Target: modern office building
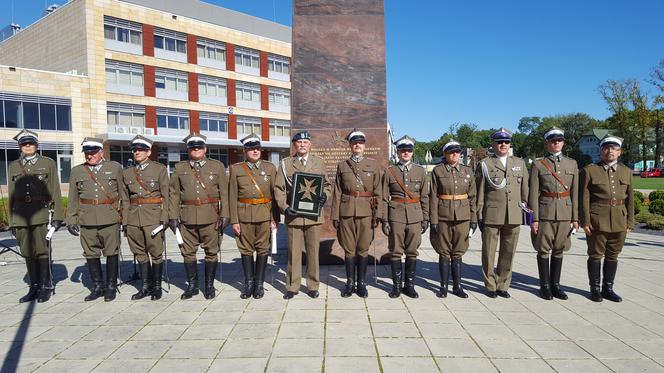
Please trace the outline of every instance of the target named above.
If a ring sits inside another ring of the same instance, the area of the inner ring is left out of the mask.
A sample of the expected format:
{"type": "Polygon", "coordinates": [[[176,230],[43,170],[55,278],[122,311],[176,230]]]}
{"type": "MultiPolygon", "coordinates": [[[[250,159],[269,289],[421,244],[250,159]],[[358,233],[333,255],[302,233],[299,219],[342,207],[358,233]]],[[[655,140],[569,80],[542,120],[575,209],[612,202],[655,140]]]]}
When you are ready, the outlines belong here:
{"type": "Polygon", "coordinates": [[[195,130],[208,136],[209,156],[229,164],[242,159],[240,139],[252,132],[259,134],[264,142],[264,158],[276,162],[290,151],[290,87],[291,28],[196,0],[72,0],[0,43],[0,184],[6,184],[6,165],[18,156],[17,146],[11,139],[22,127],[38,131],[41,141],[41,151],[59,161],[62,183],[67,183],[70,166],[84,161],[79,146],[84,136],[107,138],[106,156],[127,166],[131,155],[127,142],[138,133],[154,139],[153,158],[171,167],[187,155],[182,139],[195,130]]]}

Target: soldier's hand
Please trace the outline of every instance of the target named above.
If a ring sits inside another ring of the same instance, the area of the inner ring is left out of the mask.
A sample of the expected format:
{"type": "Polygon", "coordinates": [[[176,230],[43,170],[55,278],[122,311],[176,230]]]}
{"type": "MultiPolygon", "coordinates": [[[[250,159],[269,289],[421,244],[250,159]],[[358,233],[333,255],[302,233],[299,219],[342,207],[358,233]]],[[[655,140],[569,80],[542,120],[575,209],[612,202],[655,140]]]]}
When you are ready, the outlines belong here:
{"type": "Polygon", "coordinates": [[[168,223],[169,228],[171,229],[174,234],[179,225],[179,223],[177,219],[170,219],[168,223]]]}
{"type": "Polygon", "coordinates": [[[71,224],[67,226],[69,233],[75,236],[79,236],[80,234],[80,226],[77,224],[71,224]]]}
{"type": "Polygon", "coordinates": [[[470,228],[474,233],[477,230],[478,226],[478,224],[474,222],[471,222],[470,224],[470,228]]]}
{"type": "Polygon", "coordinates": [[[291,208],[289,206],[285,211],[285,215],[293,217],[297,216],[297,212],[291,208]]]}
{"type": "Polygon", "coordinates": [[[478,226],[480,231],[483,232],[484,226],[484,221],[482,220],[478,220],[478,226]]]}
{"type": "Polygon", "coordinates": [[[51,226],[55,229],[55,233],[56,232],[62,227],[63,223],[63,221],[61,220],[54,220],[51,222],[51,226]]]}
{"type": "Polygon", "coordinates": [[[584,230],[586,235],[589,236],[593,235],[592,234],[592,228],[588,225],[587,225],[583,227],[584,230]]]}
{"type": "Polygon", "coordinates": [[[339,230],[339,220],[332,220],[332,224],[335,229],[335,230],[339,230]]]}
{"type": "Polygon", "coordinates": [[[270,229],[273,230],[278,230],[278,228],[279,224],[275,221],[273,219],[270,223],[270,229]]]}
{"type": "Polygon", "coordinates": [[[389,222],[384,221],[382,224],[382,232],[387,236],[389,236],[391,231],[391,226],[389,223],[389,222]]]}
{"type": "Polygon", "coordinates": [[[439,229],[439,225],[437,224],[432,224],[430,225],[431,231],[431,233],[436,234],[438,233],[439,229]]]}
{"type": "Polygon", "coordinates": [[[327,195],[323,192],[319,198],[318,199],[318,200],[320,207],[323,207],[327,200],[327,195]]]}
{"type": "Polygon", "coordinates": [[[15,238],[16,236],[16,228],[12,227],[13,228],[10,228],[11,233],[15,238]]]}
{"type": "Polygon", "coordinates": [[[539,227],[539,222],[537,221],[533,221],[530,226],[532,233],[536,235],[538,233],[539,227]]]}
{"type": "Polygon", "coordinates": [[[236,223],[234,224],[232,224],[232,229],[236,237],[241,235],[241,231],[240,224],[236,223]]]}
{"type": "Polygon", "coordinates": [[[579,225],[578,221],[573,221],[572,224],[572,228],[578,231],[579,227],[579,225]]]}
{"type": "Polygon", "coordinates": [[[376,218],[372,218],[371,225],[372,229],[374,229],[379,226],[378,225],[381,220],[381,219],[376,218]]]}
{"type": "Polygon", "coordinates": [[[424,219],[421,223],[421,233],[425,233],[429,226],[429,222],[425,220],[424,219]]]}
{"type": "Polygon", "coordinates": [[[221,230],[222,232],[227,228],[230,223],[230,219],[225,217],[223,218],[222,219],[221,230]]]}
{"type": "Polygon", "coordinates": [[[125,238],[126,236],[127,238],[127,226],[128,225],[124,224],[122,225],[121,226],[121,232],[123,232],[125,238]]]}

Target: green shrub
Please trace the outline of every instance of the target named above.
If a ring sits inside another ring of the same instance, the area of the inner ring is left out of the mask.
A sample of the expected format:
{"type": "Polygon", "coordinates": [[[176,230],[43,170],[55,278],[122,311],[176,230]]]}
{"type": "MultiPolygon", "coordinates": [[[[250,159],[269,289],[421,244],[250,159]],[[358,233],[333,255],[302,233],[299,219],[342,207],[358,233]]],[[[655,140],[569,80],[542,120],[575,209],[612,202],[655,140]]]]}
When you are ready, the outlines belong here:
{"type": "Polygon", "coordinates": [[[662,199],[658,199],[652,201],[649,207],[649,212],[653,214],[656,214],[661,216],[664,215],[664,200],[662,199]]]}
{"type": "Polygon", "coordinates": [[[649,193],[649,199],[651,203],[655,201],[656,200],[664,200],[664,191],[662,190],[656,190],[649,193]]]}
{"type": "Polygon", "coordinates": [[[653,217],[653,218],[646,222],[646,227],[647,229],[658,230],[664,230],[664,217],[658,216],[657,217],[653,217]]]}
{"type": "Polygon", "coordinates": [[[638,198],[634,198],[633,202],[634,206],[634,211],[635,215],[639,213],[641,209],[642,205],[642,200],[641,202],[638,198]]]}
{"type": "Polygon", "coordinates": [[[635,221],[638,223],[648,223],[646,222],[653,218],[653,214],[651,214],[647,209],[643,209],[637,214],[635,214],[635,221]]]}
{"type": "Polygon", "coordinates": [[[638,191],[634,191],[634,199],[637,200],[638,200],[643,204],[645,197],[642,192],[638,191]]]}

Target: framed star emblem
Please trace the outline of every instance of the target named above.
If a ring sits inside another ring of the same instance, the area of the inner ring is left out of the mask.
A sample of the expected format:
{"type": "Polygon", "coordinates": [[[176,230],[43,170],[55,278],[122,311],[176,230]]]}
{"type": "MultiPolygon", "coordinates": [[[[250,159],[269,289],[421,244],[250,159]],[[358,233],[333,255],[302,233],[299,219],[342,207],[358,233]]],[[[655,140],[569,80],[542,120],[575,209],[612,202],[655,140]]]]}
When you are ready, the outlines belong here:
{"type": "Polygon", "coordinates": [[[293,188],[290,201],[290,207],[300,215],[309,216],[320,216],[321,208],[319,201],[320,196],[323,193],[324,177],[323,175],[297,172],[293,174],[293,188]]]}

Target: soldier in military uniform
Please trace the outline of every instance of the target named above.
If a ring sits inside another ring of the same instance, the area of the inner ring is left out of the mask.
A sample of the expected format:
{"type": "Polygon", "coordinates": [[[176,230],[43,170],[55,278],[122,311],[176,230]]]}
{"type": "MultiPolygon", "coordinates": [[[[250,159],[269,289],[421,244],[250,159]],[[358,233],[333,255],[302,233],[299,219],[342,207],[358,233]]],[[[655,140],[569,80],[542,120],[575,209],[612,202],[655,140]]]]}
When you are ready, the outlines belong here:
{"type": "Polygon", "coordinates": [[[564,291],[560,288],[560,278],[563,259],[563,253],[569,250],[571,246],[570,235],[573,229],[578,229],[578,169],[576,161],[562,155],[562,149],[564,145],[564,130],[553,126],[544,136],[546,147],[548,153],[545,157],[536,159],[530,171],[529,204],[533,211],[533,222],[531,226],[531,236],[537,255],[537,260],[540,284],[540,296],[544,299],[550,300],[554,297],[564,300],[568,298],[564,291]]]}
{"type": "Polygon", "coordinates": [[[199,244],[205,253],[205,270],[204,295],[207,300],[215,297],[216,291],[214,284],[215,273],[218,265],[218,257],[223,231],[229,222],[228,191],[228,180],[223,163],[206,157],[206,137],[198,133],[192,133],[183,140],[187,146],[188,160],[178,162],[171,177],[170,184],[169,225],[172,230],[180,229],[184,243],[181,248],[188,284],[187,288],[181,296],[181,299],[188,299],[199,293],[199,284],[196,254],[199,244]]]}
{"type": "Polygon", "coordinates": [[[633,229],[634,221],[633,188],[631,170],[618,161],[621,154],[622,139],[618,137],[607,135],[600,142],[600,162],[586,166],[580,174],[580,189],[582,197],[580,217],[580,223],[583,227],[586,234],[589,258],[587,264],[591,293],[591,301],[600,302],[603,298],[616,302],[621,302],[622,298],[612,290],[617,268],[619,254],[622,249],[627,233],[633,229]],[[602,287],[600,293],[600,269],[602,273],[602,287]],[[604,262],[602,267],[602,257],[604,262]]]}
{"type": "Polygon", "coordinates": [[[406,295],[412,298],[418,298],[419,296],[414,287],[416,272],[416,262],[422,234],[428,229],[429,219],[429,185],[426,170],[422,167],[412,162],[414,142],[410,137],[404,136],[395,142],[399,159],[399,164],[391,165],[383,175],[383,198],[386,208],[383,214],[382,228],[383,232],[388,238],[389,249],[391,254],[391,268],[393,284],[392,290],[389,294],[390,298],[398,298],[402,291],[406,295]],[[402,288],[402,274],[401,257],[406,254],[404,283],[402,288]]]}
{"type": "Polygon", "coordinates": [[[522,221],[522,204],[526,204],[528,200],[528,172],[525,163],[522,159],[508,155],[511,144],[512,134],[507,130],[502,128],[491,135],[494,154],[482,160],[476,170],[478,224],[482,231],[482,266],[487,296],[494,298],[498,296],[510,298],[508,291],[512,275],[512,264],[522,221]],[[495,254],[499,241],[500,245],[497,265],[494,272],[495,254]]]}
{"type": "Polygon", "coordinates": [[[274,186],[276,175],[276,168],[272,163],[261,160],[261,142],[259,137],[253,133],[241,140],[244,148],[245,161],[233,164],[230,168],[229,190],[230,220],[238,248],[241,254],[242,265],[245,277],[244,287],[240,297],[244,299],[251,297],[258,299],[262,298],[264,294],[263,286],[270,246],[271,230],[277,229],[280,217],[274,196],[274,186]],[[254,269],[254,251],[257,255],[254,269]]]}
{"type": "MultiPolygon", "coordinates": [[[[280,209],[285,215],[288,237],[288,262],[286,284],[286,293],[283,299],[290,299],[299,292],[302,274],[302,248],[306,249],[307,269],[306,278],[307,294],[312,298],[317,298],[320,281],[319,268],[319,250],[321,225],[325,219],[322,215],[315,217],[298,214],[288,206],[293,188],[292,181],[295,172],[325,175],[326,171],[323,158],[310,154],[311,142],[311,137],[308,131],[302,131],[295,134],[292,139],[296,154],[294,156],[283,159],[278,170],[277,180],[275,184],[275,196],[280,209]]],[[[325,177],[323,191],[318,201],[321,207],[326,203],[328,196],[332,194],[331,186],[325,177]]]]}
{"type": "Polygon", "coordinates": [[[441,280],[440,291],[435,294],[443,298],[447,296],[449,276],[451,267],[453,283],[453,294],[462,298],[468,297],[461,285],[461,269],[462,257],[466,252],[469,246],[469,232],[477,230],[476,197],[476,188],[472,170],[469,166],[460,164],[461,144],[453,139],[442,146],[444,161],[433,169],[431,177],[431,195],[429,201],[430,205],[431,227],[430,237],[432,245],[439,255],[439,269],[441,280]]]}
{"type": "Polygon", "coordinates": [[[123,224],[130,248],[139,263],[142,283],[141,288],[136,294],[132,295],[133,300],[141,299],[148,296],[153,300],[159,300],[162,295],[161,283],[163,268],[163,253],[165,248],[164,229],[168,222],[168,199],[169,185],[168,172],[165,166],[150,159],[152,144],[151,140],[138,134],[130,143],[134,161],[134,166],[124,170],[123,177],[124,183],[129,199],[129,204],[125,206],[125,210],[123,214],[123,224]],[[152,236],[152,231],[160,227],[161,231],[152,236]]]}
{"type": "Polygon", "coordinates": [[[76,166],[71,170],[70,179],[67,218],[68,230],[72,235],[79,236],[94,287],[89,295],[85,297],[85,301],[91,301],[103,296],[105,301],[115,300],[117,289],[118,268],[119,262],[118,258],[120,243],[120,225],[122,221],[122,207],[128,203],[126,190],[123,186],[122,167],[118,162],[104,160],[103,140],[95,138],[85,138],[82,144],[82,149],[85,155],[85,163],[76,166]],[[104,285],[100,257],[103,253],[106,258],[106,285],[104,285]]]}
{"type": "Polygon", "coordinates": [[[331,215],[338,239],[345,252],[345,265],[347,280],[345,287],[342,291],[341,297],[350,297],[354,292],[363,299],[369,295],[366,286],[366,274],[369,248],[372,242],[374,231],[382,215],[381,202],[382,197],[381,178],[381,171],[376,160],[364,156],[364,151],[366,138],[364,133],[355,129],[346,137],[353,155],[348,159],[339,163],[337,167],[335,185],[331,215]]]}
{"type": "Polygon", "coordinates": [[[49,215],[52,211],[52,218],[51,225],[57,230],[61,227],[64,213],[61,200],[61,193],[59,179],[55,163],[52,159],[43,157],[37,153],[38,143],[38,134],[28,130],[23,130],[13,138],[18,142],[21,153],[20,158],[10,163],[8,188],[9,194],[9,223],[17,240],[22,255],[25,259],[30,286],[28,294],[19,299],[19,303],[30,302],[36,299],[39,303],[49,301],[53,290],[51,285],[50,259],[49,246],[45,238],[48,231],[49,215]]]}

